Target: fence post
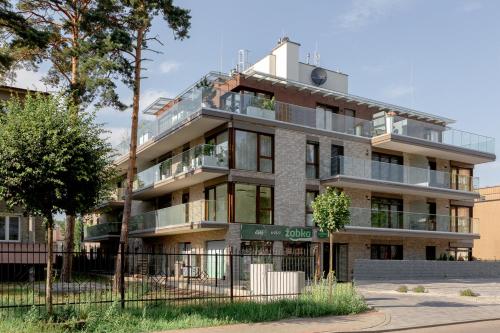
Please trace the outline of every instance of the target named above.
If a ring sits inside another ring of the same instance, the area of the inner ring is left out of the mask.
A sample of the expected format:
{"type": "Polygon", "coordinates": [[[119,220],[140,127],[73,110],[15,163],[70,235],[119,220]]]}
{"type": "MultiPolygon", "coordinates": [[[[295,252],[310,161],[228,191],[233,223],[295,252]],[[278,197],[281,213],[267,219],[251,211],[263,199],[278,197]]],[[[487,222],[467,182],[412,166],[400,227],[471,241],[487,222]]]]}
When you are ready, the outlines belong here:
{"type": "Polygon", "coordinates": [[[125,254],[124,256],[125,251],[124,249],[125,243],[121,241],[120,246],[120,257],[121,261],[120,270],[121,271],[120,278],[120,292],[121,308],[124,309],[125,307],[125,277],[124,279],[125,271],[125,254]]]}
{"type": "Polygon", "coordinates": [[[234,276],[233,257],[233,251],[232,246],[229,250],[229,254],[230,272],[230,300],[232,304],[234,297],[234,276]]]}
{"type": "Polygon", "coordinates": [[[218,266],[217,249],[215,252],[215,285],[217,288],[218,284],[218,266]]]}

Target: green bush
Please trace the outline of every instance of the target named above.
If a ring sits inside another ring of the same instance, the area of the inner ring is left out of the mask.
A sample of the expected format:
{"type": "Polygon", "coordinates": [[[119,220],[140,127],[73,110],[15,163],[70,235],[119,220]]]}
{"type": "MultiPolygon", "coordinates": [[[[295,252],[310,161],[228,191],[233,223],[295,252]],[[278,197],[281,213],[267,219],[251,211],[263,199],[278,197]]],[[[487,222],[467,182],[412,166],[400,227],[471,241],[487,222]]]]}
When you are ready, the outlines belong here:
{"type": "Polygon", "coordinates": [[[418,293],[425,293],[426,291],[424,287],[420,285],[415,287],[412,290],[413,292],[418,293]]]}
{"type": "Polygon", "coordinates": [[[398,292],[403,293],[407,293],[408,291],[408,287],[404,285],[400,286],[395,290],[398,292]]]}
{"type": "Polygon", "coordinates": [[[463,296],[474,297],[478,296],[478,294],[474,292],[470,289],[465,289],[460,291],[460,296],[463,296]]]}

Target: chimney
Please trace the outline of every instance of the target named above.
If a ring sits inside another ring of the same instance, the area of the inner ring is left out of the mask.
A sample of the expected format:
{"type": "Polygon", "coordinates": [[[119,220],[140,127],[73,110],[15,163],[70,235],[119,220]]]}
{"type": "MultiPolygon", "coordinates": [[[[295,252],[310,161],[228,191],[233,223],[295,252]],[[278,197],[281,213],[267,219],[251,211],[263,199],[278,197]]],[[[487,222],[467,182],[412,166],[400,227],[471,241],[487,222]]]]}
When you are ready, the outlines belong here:
{"type": "Polygon", "coordinates": [[[275,56],[276,70],[276,76],[297,81],[299,80],[299,50],[300,44],[293,42],[287,37],[283,37],[279,39],[278,44],[272,51],[271,54],[275,56]]]}

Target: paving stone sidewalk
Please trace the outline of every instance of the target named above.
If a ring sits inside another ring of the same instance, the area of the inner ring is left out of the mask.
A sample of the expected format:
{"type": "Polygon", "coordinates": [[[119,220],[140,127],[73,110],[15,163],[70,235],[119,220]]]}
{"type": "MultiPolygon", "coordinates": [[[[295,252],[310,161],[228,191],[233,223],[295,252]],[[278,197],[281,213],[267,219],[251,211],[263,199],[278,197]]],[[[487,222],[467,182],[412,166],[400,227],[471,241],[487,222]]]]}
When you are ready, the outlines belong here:
{"type": "Polygon", "coordinates": [[[245,324],[228,325],[224,326],[192,329],[173,330],[162,332],[165,333],[226,333],[230,332],[237,333],[308,333],[333,332],[343,332],[360,331],[382,327],[387,324],[387,318],[385,314],[381,312],[371,311],[363,314],[344,316],[334,316],[315,318],[304,318],[285,320],[265,323],[245,324]]]}
{"type": "Polygon", "coordinates": [[[459,280],[455,281],[408,281],[361,283],[357,289],[362,293],[370,306],[387,315],[387,322],[381,327],[367,329],[367,331],[380,331],[405,328],[484,320],[500,318],[500,284],[495,281],[470,281],[459,280]],[[394,290],[401,285],[405,285],[410,289],[417,285],[425,286],[427,293],[421,294],[412,292],[404,293],[399,293],[394,290]],[[469,297],[459,296],[459,291],[468,288],[481,294],[479,297],[469,297]]]}

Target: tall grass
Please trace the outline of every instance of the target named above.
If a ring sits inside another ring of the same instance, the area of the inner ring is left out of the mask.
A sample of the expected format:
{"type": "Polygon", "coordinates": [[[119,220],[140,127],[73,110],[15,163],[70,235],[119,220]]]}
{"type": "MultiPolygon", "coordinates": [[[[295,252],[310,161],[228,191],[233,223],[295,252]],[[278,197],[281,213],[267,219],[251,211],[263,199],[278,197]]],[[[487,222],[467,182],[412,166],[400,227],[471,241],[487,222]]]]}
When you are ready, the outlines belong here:
{"type": "Polygon", "coordinates": [[[241,323],[252,323],[279,320],[294,317],[314,317],[330,315],[343,315],[360,313],[369,309],[363,299],[350,284],[339,284],[335,285],[332,303],[328,301],[328,289],[326,284],[322,283],[308,288],[305,293],[293,299],[272,300],[267,302],[247,301],[240,301],[220,303],[204,303],[196,305],[173,305],[165,304],[148,306],[141,309],[131,309],[121,310],[118,303],[114,303],[105,311],[96,310],[91,304],[77,310],[73,307],[67,306],[58,308],[54,317],[48,319],[35,308],[27,312],[11,312],[7,315],[0,316],[0,332],[23,332],[27,333],[44,332],[52,332],[56,333],[69,332],[95,333],[138,332],[213,326],[241,323]]]}

